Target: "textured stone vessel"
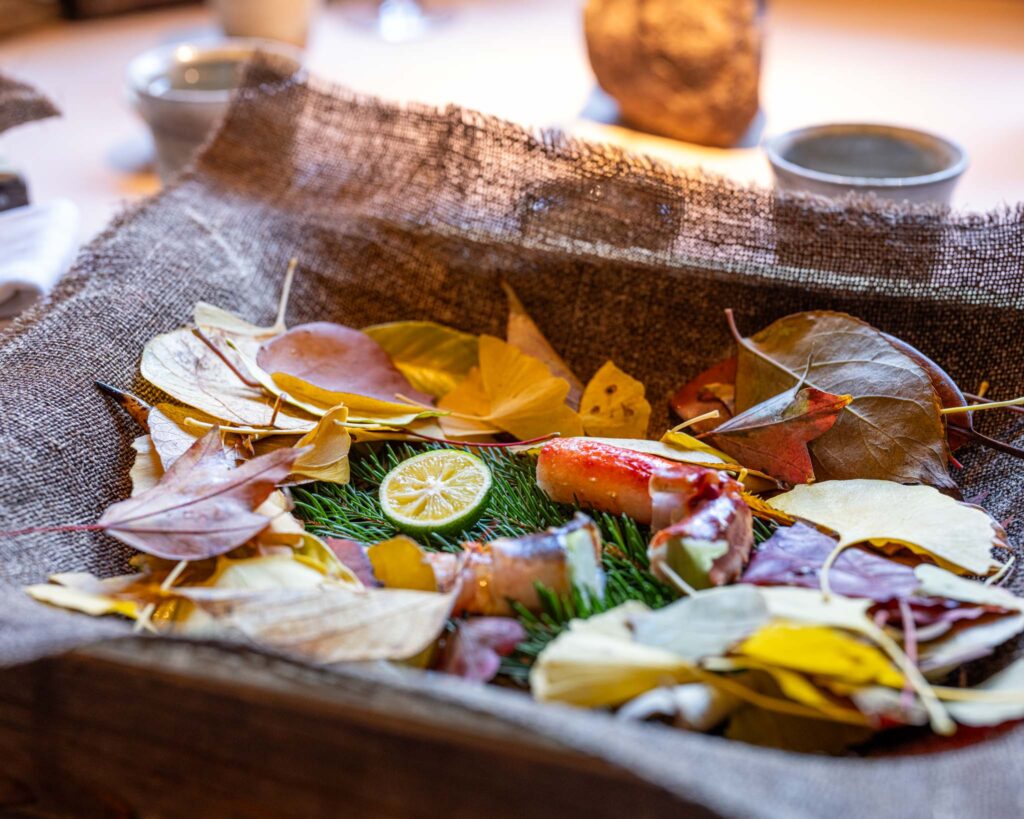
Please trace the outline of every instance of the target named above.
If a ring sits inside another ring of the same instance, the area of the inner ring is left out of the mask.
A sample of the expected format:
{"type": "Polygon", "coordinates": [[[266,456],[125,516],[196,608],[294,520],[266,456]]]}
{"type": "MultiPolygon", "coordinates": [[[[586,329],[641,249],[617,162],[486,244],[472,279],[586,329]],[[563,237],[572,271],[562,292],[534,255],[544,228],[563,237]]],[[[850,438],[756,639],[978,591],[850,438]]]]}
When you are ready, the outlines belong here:
{"type": "Polygon", "coordinates": [[[637,128],[695,143],[723,147],[735,144],[748,128],[759,108],[760,32],[757,0],[589,0],[585,13],[585,31],[590,61],[600,86],[618,102],[623,119],[637,128]]]}

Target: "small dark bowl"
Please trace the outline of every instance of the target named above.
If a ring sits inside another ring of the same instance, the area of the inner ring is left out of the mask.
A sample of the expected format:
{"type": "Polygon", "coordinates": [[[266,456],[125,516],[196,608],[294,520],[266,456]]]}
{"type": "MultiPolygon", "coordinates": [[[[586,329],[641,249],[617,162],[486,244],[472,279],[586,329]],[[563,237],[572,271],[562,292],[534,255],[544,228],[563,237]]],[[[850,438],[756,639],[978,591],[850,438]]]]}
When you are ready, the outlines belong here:
{"type": "Polygon", "coordinates": [[[935,135],[914,129],[872,124],[834,124],[801,128],[769,139],[764,147],[780,190],[809,192],[834,198],[853,192],[870,193],[889,200],[938,203],[948,203],[957,182],[967,166],[966,152],[957,144],[935,135]]]}

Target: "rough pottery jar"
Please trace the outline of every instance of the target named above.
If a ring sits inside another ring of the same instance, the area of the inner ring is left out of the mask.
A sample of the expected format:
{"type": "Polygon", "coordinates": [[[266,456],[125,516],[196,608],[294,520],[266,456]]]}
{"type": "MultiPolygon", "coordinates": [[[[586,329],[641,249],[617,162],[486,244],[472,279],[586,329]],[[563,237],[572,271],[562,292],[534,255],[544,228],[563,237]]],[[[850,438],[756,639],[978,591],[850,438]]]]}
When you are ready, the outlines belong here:
{"type": "Polygon", "coordinates": [[[639,128],[694,143],[727,148],[737,142],[758,112],[761,38],[757,0],[589,0],[585,12],[585,33],[590,61],[600,86],[618,102],[623,120],[639,128]]]}

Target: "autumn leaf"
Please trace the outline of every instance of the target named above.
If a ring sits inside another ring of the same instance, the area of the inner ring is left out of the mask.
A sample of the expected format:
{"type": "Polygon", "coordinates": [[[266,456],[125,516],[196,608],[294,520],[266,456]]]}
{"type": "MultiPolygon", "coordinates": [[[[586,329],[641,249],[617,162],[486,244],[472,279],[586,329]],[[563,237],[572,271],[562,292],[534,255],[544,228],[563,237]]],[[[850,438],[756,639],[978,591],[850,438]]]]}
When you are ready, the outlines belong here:
{"type": "Polygon", "coordinates": [[[350,473],[348,456],[351,443],[351,438],[345,425],[348,415],[348,409],[342,405],[331,410],[321,418],[315,428],[297,441],[294,446],[301,452],[292,465],[292,474],[306,479],[341,484],[348,483],[350,473]]]}
{"type": "Polygon", "coordinates": [[[384,587],[411,589],[423,591],[438,591],[438,585],[433,568],[426,559],[423,550],[417,543],[407,536],[401,535],[370,546],[366,552],[376,578],[384,587]]]}
{"type": "Polygon", "coordinates": [[[689,683],[682,685],[657,688],[629,701],[616,712],[616,718],[624,720],[647,720],[653,717],[670,719],[672,724],[676,727],[694,731],[710,731],[722,722],[734,711],[743,705],[743,700],[712,685],[704,683],[689,683]]]}
{"type": "Polygon", "coordinates": [[[399,426],[407,426],[417,420],[443,414],[433,408],[357,394],[327,390],[293,375],[275,372],[272,377],[274,383],[279,389],[313,405],[314,412],[323,413],[334,407],[343,406],[348,410],[347,426],[365,424],[399,426]]]}
{"type": "Polygon", "coordinates": [[[632,641],[629,623],[649,610],[635,600],[585,620],[572,620],[567,628],[542,650],[530,672],[530,687],[534,698],[543,701],[558,701],[586,707],[603,707],[619,705],[661,685],[696,681],[697,677],[692,665],[674,652],[632,641]]]}
{"type": "Polygon", "coordinates": [[[263,344],[256,357],[256,363],[264,371],[271,374],[286,374],[331,392],[354,394],[392,403],[399,394],[427,404],[431,397],[416,390],[396,367],[379,343],[361,331],[328,322],[316,322],[295,327],[263,344]]]}
{"type": "Polygon", "coordinates": [[[772,499],[771,505],[791,515],[828,528],[838,534],[841,547],[861,543],[879,546],[894,544],[929,557],[941,565],[963,573],[987,575],[1001,566],[990,554],[993,547],[1008,547],[1002,527],[981,508],[957,501],[928,486],[910,486],[888,481],[864,480],[830,481],[797,487],[772,499]]]}
{"type": "Polygon", "coordinates": [[[154,448],[165,471],[205,433],[198,429],[190,426],[187,421],[192,418],[208,423],[210,427],[218,425],[218,420],[204,413],[189,408],[167,403],[159,403],[153,407],[149,414],[150,434],[154,448]]]}
{"type": "MultiPolygon", "coordinates": [[[[797,586],[819,589],[821,568],[837,546],[837,540],[800,522],[790,527],[780,527],[765,541],[759,545],[742,577],[742,582],[763,585],[797,586]]],[[[831,590],[845,596],[866,598],[879,602],[913,596],[920,582],[911,567],[858,548],[849,548],[838,555],[829,572],[831,590]]]]}
{"type": "Polygon", "coordinates": [[[151,436],[147,434],[134,439],[131,446],[135,453],[135,458],[129,474],[132,486],[131,495],[133,497],[155,486],[164,473],[164,469],[151,436]]]}
{"type": "Polygon", "coordinates": [[[356,541],[345,538],[326,538],[325,543],[338,560],[344,565],[368,588],[379,587],[383,585],[374,574],[373,566],[366,553],[366,546],[356,541]]]}
{"type": "Polygon", "coordinates": [[[799,389],[795,387],[770,398],[740,413],[716,428],[708,436],[712,443],[748,467],[764,471],[773,477],[791,484],[808,483],[816,479],[807,445],[833,427],[842,411],[853,400],[850,395],[833,395],[811,387],[799,389]]]}
{"type": "Polygon", "coordinates": [[[407,660],[420,654],[433,645],[445,626],[454,602],[454,592],[440,593],[401,589],[360,589],[335,585],[309,589],[273,589],[258,595],[216,602],[213,606],[217,631],[226,637],[237,631],[257,645],[283,652],[309,662],[325,664],[349,661],[387,660],[407,660]]]}
{"type": "MultiPolygon", "coordinates": [[[[249,386],[202,341],[186,328],[152,338],[144,347],[140,366],[143,377],[152,384],[183,403],[217,420],[240,426],[270,427],[273,418],[275,428],[297,430],[310,427],[310,418],[288,407],[280,407],[275,415],[274,402],[262,388],[249,386]]],[[[235,354],[225,343],[223,353],[227,358],[235,354]]],[[[237,370],[243,363],[236,357],[237,370]]]]}
{"type": "Polygon", "coordinates": [[[854,686],[878,684],[896,688],[903,686],[903,677],[877,648],[831,628],[819,626],[774,623],[760,629],[736,648],[735,653],[777,667],[785,668],[818,677],[827,677],[854,686]]]}
{"type": "Polygon", "coordinates": [[[529,314],[508,282],[502,281],[502,287],[508,300],[509,312],[506,337],[509,343],[528,355],[542,362],[552,375],[563,379],[570,385],[565,401],[573,410],[580,409],[583,384],[566,363],[553,348],[529,314]]]}
{"type": "Polygon", "coordinates": [[[454,635],[448,640],[439,668],[446,673],[481,682],[488,682],[496,676],[501,664],[501,657],[510,654],[518,644],[527,638],[527,633],[518,620],[506,617],[476,617],[461,621],[457,624],[454,635]]]}
{"type": "Polygon", "coordinates": [[[717,363],[701,373],[675,392],[669,401],[672,409],[684,422],[716,410],[719,414],[718,418],[697,422],[690,427],[697,432],[707,432],[735,413],[735,386],[737,362],[734,356],[717,363]]]}
{"type": "Polygon", "coordinates": [[[106,532],[140,551],[171,560],[199,560],[229,551],[264,530],[271,520],[253,512],[288,475],[294,461],[301,453],[293,449],[283,449],[248,461],[233,469],[225,458],[219,430],[214,429],[196,443],[169,468],[156,486],[138,495],[110,506],[97,523],[106,532]]]}
{"type": "Polygon", "coordinates": [[[124,596],[124,592],[135,585],[142,579],[143,575],[134,575],[104,579],[100,579],[86,573],[71,573],[51,576],[49,583],[28,586],[24,591],[36,601],[96,617],[111,614],[115,614],[134,619],[138,617],[143,606],[139,601],[124,596]]]}
{"type": "Polygon", "coordinates": [[[651,413],[651,407],[645,397],[644,385],[621,370],[612,361],[607,361],[597,372],[584,389],[580,403],[580,415],[586,435],[616,438],[642,438],[646,433],[651,413]]]}
{"type": "Polygon", "coordinates": [[[962,701],[950,702],[947,706],[951,715],[958,723],[973,726],[995,726],[1006,722],[1024,719],[1024,659],[1018,659],[979,685],[965,690],[976,696],[962,701]]]}
{"type": "Polygon", "coordinates": [[[736,382],[736,410],[743,412],[799,384],[833,394],[854,396],[832,428],[810,444],[817,480],[865,478],[924,483],[946,489],[955,486],[947,472],[948,453],[938,398],[928,374],[910,357],[896,349],[883,334],[866,323],[842,313],[820,311],[795,314],[781,319],[750,338],[742,338],[731,323],[739,349],[736,382]]]}
{"type": "Polygon", "coordinates": [[[733,647],[766,624],[770,618],[767,605],[759,591],[751,586],[736,585],[713,589],[700,594],[685,597],[664,608],[635,618],[633,622],[634,639],[639,643],[669,650],[694,663],[706,657],[724,655],[733,647]]]}
{"type": "Polygon", "coordinates": [[[455,388],[478,362],[478,340],[476,336],[430,321],[404,321],[374,325],[362,331],[379,344],[390,357],[395,366],[408,380],[414,388],[435,398],[440,398],[455,388]]]}
{"type": "MultiPolygon", "coordinates": [[[[482,335],[479,342],[480,363],[461,384],[439,402],[438,408],[459,414],[455,422],[464,421],[481,428],[493,427],[524,439],[538,437],[555,431],[567,437],[582,435],[582,425],[576,413],[565,404],[570,385],[562,378],[553,376],[541,361],[524,353],[514,346],[492,336],[482,335]]],[[[449,419],[442,416],[441,423],[448,430],[449,419]]]]}

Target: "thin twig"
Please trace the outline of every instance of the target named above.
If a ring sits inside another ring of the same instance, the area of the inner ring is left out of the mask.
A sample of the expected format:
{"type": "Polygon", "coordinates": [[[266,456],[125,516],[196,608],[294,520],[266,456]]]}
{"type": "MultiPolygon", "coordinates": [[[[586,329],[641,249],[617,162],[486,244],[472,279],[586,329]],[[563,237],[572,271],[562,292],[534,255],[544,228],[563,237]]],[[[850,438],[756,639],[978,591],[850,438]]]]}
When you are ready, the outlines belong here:
{"type": "Polygon", "coordinates": [[[252,388],[262,389],[261,384],[246,377],[208,337],[203,332],[199,327],[194,327],[191,332],[208,347],[232,372],[243,384],[252,388]]]}
{"type": "Polygon", "coordinates": [[[975,442],[986,446],[997,451],[1020,458],[1024,458],[1024,449],[1019,448],[985,435],[972,428],[961,427],[957,427],[957,432],[965,436],[975,442]]]}

